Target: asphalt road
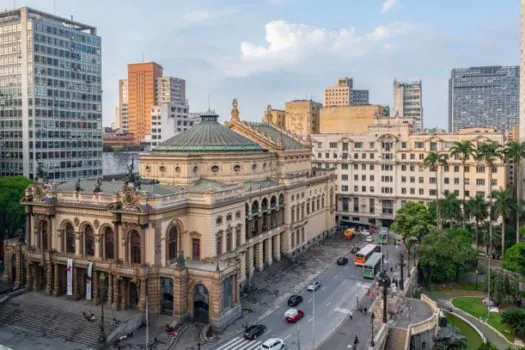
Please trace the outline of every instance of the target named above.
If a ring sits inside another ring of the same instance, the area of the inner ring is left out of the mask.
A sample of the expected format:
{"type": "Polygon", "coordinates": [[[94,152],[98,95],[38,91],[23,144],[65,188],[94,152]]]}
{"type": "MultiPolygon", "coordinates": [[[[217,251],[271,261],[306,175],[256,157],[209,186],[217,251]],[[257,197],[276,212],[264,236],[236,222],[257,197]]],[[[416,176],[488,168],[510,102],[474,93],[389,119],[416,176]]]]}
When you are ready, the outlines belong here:
{"type": "MultiPolygon", "coordinates": [[[[288,310],[288,306],[284,305],[261,322],[267,327],[267,332],[256,340],[250,341],[243,339],[241,335],[229,339],[216,346],[213,350],[258,350],[263,342],[270,338],[280,338],[284,340],[288,350],[300,349],[311,349],[314,343],[318,346],[333,334],[336,330],[346,319],[350,311],[355,309],[357,299],[363,296],[373,281],[362,278],[362,268],[353,264],[353,254],[346,254],[350,262],[345,266],[337,266],[335,262],[338,257],[334,257],[334,264],[323,272],[318,278],[322,286],[315,293],[304,290],[299,294],[303,297],[303,301],[298,307],[305,312],[305,317],[295,324],[288,324],[284,318],[284,313],[288,310]]],[[[396,250],[400,249],[393,246],[386,246],[389,258],[388,264],[393,263],[393,256],[397,257],[396,250]]]]}

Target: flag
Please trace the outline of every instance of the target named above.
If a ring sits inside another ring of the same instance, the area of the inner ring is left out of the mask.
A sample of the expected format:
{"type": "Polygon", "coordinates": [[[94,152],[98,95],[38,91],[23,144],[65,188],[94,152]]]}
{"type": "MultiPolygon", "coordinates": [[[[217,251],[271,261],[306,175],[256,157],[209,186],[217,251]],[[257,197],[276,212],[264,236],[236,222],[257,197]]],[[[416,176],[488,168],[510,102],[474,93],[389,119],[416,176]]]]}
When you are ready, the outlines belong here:
{"type": "Polygon", "coordinates": [[[66,268],[67,274],[67,295],[72,296],[73,294],[73,261],[72,259],[68,259],[67,262],[67,270],[66,268]]]}
{"type": "Polygon", "coordinates": [[[90,262],[88,264],[86,282],[86,300],[91,300],[92,296],[92,276],[93,264],[94,263],[90,262]]]}

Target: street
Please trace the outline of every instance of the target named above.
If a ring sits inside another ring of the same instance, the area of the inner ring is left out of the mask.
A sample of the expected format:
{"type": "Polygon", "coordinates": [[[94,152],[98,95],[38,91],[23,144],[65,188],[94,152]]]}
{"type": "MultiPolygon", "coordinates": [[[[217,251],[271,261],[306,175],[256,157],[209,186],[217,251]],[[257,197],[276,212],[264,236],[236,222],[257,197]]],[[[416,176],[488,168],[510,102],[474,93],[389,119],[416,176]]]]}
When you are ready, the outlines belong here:
{"type": "MultiPolygon", "coordinates": [[[[358,298],[363,297],[373,282],[362,277],[362,268],[354,265],[353,260],[353,254],[347,253],[349,261],[345,267],[336,265],[337,256],[333,256],[334,263],[319,275],[318,279],[321,283],[321,288],[314,292],[303,290],[299,293],[303,298],[303,302],[297,307],[305,312],[304,318],[293,324],[288,324],[283,315],[289,307],[284,305],[264,319],[261,323],[267,327],[266,333],[255,340],[251,341],[243,339],[241,333],[210,348],[217,350],[248,350],[259,349],[262,343],[270,338],[280,338],[284,340],[288,350],[311,348],[314,343],[318,346],[329,338],[346,319],[352,309],[354,314],[358,298]]],[[[402,248],[391,245],[386,245],[384,250],[388,257],[387,269],[397,263],[398,257],[397,253],[402,248]]],[[[365,245],[364,241],[360,246],[365,245]]]]}

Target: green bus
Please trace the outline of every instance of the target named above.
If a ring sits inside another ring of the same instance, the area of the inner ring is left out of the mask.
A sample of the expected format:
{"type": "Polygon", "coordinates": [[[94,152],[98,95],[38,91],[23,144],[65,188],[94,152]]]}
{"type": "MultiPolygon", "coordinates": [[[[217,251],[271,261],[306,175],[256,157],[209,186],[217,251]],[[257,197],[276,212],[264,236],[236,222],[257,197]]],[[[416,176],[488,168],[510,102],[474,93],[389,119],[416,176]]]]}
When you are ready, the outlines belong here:
{"type": "Polygon", "coordinates": [[[378,243],[381,244],[387,244],[388,242],[388,231],[380,231],[378,237],[378,243]]]}
{"type": "Polygon", "coordinates": [[[376,275],[380,268],[383,257],[383,253],[378,253],[376,252],[371,255],[367,260],[363,267],[363,277],[366,278],[370,279],[374,279],[376,275]]]}

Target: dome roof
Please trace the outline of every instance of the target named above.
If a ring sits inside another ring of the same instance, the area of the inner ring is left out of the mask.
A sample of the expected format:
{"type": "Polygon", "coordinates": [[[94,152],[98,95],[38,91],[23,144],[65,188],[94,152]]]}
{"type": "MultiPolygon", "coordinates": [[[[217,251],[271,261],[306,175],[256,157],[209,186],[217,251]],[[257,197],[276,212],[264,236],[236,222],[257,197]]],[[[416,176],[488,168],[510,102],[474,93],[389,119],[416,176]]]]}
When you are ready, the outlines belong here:
{"type": "Polygon", "coordinates": [[[218,122],[218,115],[212,114],[205,114],[201,116],[201,123],[194,126],[185,131],[178,134],[163,142],[152,151],[155,152],[185,152],[183,153],[194,152],[198,153],[207,152],[261,152],[265,151],[261,146],[249,139],[229,129],[218,122]]]}

